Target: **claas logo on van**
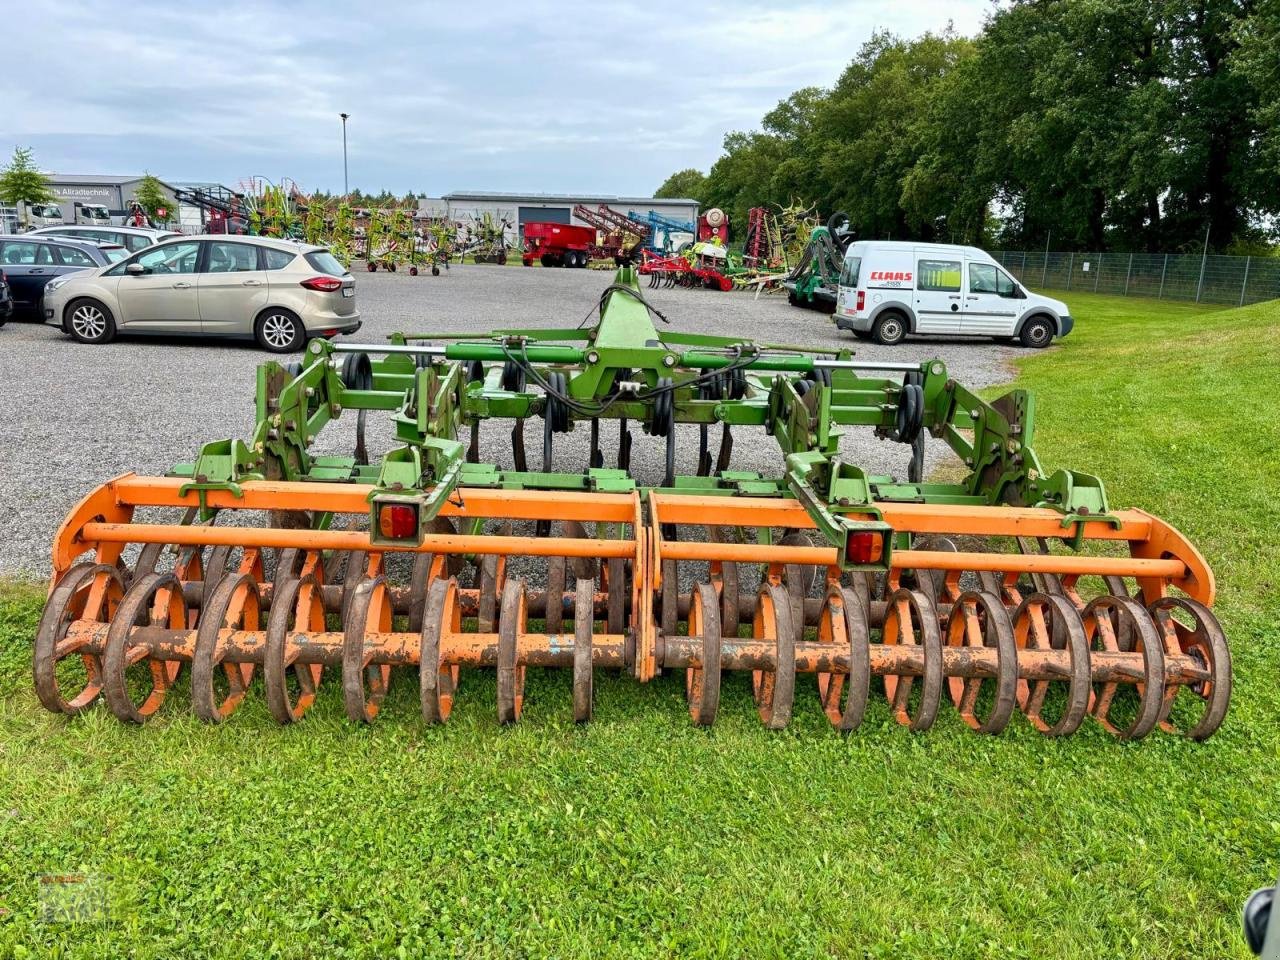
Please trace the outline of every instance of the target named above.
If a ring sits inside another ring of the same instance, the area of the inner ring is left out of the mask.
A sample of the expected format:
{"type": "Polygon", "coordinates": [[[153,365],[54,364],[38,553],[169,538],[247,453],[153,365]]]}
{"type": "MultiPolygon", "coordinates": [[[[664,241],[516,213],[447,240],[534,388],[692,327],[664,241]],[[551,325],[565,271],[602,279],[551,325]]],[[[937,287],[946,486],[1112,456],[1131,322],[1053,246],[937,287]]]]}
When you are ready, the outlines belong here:
{"type": "Polygon", "coordinates": [[[909,271],[872,271],[869,278],[873,281],[901,281],[910,282],[913,274],[909,271]]]}

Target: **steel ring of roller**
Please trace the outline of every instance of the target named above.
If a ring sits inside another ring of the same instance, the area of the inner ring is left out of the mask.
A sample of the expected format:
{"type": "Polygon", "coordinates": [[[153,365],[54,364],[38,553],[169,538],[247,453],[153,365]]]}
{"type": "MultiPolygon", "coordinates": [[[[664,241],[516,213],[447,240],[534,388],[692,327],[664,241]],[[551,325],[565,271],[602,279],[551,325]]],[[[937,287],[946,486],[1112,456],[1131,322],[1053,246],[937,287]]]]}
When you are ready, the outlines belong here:
{"type": "Polygon", "coordinates": [[[950,677],[947,681],[951,698],[965,723],[980,733],[997,734],[1007,726],[1016,705],[1018,678],[1017,652],[1012,624],[1007,611],[997,595],[981,591],[966,591],[954,602],[948,623],[946,644],[955,647],[992,647],[996,649],[997,665],[994,702],[986,718],[981,720],[976,714],[977,702],[986,677],[950,677]]]}
{"type": "Polygon", "coordinates": [[[150,657],[146,648],[129,644],[133,630],[144,616],[149,623],[177,630],[187,629],[189,611],[183,595],[182,583],[172,572],[148,574],[135,581],[125,594],[109,628],[103,658],[103,694],[112,712],[122,721],[141,724],[158,711],[181,668],[180,660],[168,661],[150,657]],[[142,704],[135,703],[128,692],[127,668],[143,659],[148,661],[152,684],[142,704]]]}
{"type": "Polygon", "coordinates": [[[862,723],[869,697],[871,672],[870,667],[870,638],[867,609],[859,593],[852,589],[832,585],[828,590],[827,600],[822,611],[818,627],[818,641],[834,645],[836,656],[847,649],[848,675],[819,671],[817,678],[820,699],[824,712],[832,724],[843,733],[852,732],[862,723]],[[842,694],[846,694],[841,708],[842,694]]]}
{"type": "Polygon", "coordinates": [[[1057,721],[1051,724],[1042,717],[1042,710],[1052,680],[1018,680],[1017,703],[1036,729],[1047,736],[1068,736],[1078,729],[1087,714],[1092,691],[1089,643],[1079,611],[1064,595],[1036,593],[1024,599],[1013,614],[1015,642],[1018,649],[1039,650],[1066,649],[1069,655],[1068,673],[1064,678],[1068,683],[1066,704],[1057,721]]]}
{"type": "Polygon", "coordinates": [[[223,630],[258,630],[260,615],[260,598],[257,581],[248,573],[234,573],[222,578],[201,610],[191,668],[192,699],[194,711],[201,720],[208,723],[219,723],[240,706],[256,666],[250,662],[225,662],[226,648],[221,634],[223,630]],[[220,664],[230,687],[227,695],[219,704],[214,687],[214,671],[220,664]],[[240,610],[232,612],[238,600],[240,610]]]}
{"type": "Polygon", "coordinates": [[[685,688],[690,716],[696,726],[709,726],[715,721],[720,697],[722,638],[718,596],[711,584],[699,584],[694,587],[687,619],[689,636],[701,636],[702,648],[698,667],[687,667],[685,673],[685,688]]]}
{"type": "Polygon", "coordinates": [[[593,637],[594,581],[587,579],[577,579],[574,606],[575,633],[574,642],[573,679],[574,720],[578,723],[590,721],[593,711],[593,637]]]}
{"type": "MultiPolygon", "coordinates": [[[[740,613],[739,604],[740,591],[739,568],[736,561],[720,561],[712,564],[711,573],[713,584],[718,580],[719,584],[721,623],[722,634],[737,638],[740,613]]],[[[712,525],[707,528],[709,541],[717,543],[726,543],[733,542],[733,538],[729,531],[717,525],[712,525]]]]}
{"type": "Polygon", "coordinates": [[[790,721],[794,697],[795,673],[795,636],[790,598],[786,589],[780,585],[767,583],[760,587],[753,623],[753,638],[771,640],[776,644],[775,670],[753,670],[753,695],[761,719],[770,730],[783,729],[790,721]]]}
{"type": "Polygon", "coordinates": [[[497,673],[497,702],[499,723],[510,724],[519,720],[522,712],[524,695],[525,667],[519,663],[518,636],[525,632],[527,611],[524,581],[518,577],[507,581],[503,588],[499,617],[497,673]]]}
{"type": "Polygon", "coordinates": [[[391,665],[372,663],[373,650],[365,645],[365,635],[370,632],[384,633],[390,631],[392,612],[385,577],[381,576],[363,580],[354,591],[344,625],[342,676],[344,702],[348,716],[355,722],[371,722],[376,716],[389,685],[391,665]],[[369,688],[366,693],[366,679],[369,688]]]}
{"type": "Polygon", "coordinates": [[[109,622],[124,592],[124,578],[115,566],[90,562],[78,563],[69,568],[58,581],[43,610],[34,644],[33,673],[38,697],[47,710],[73,715],[95,702],[102,689],[102,665],[99,656],[89,653],[80,654],[87,674],[84,687],[69,701],[63,697],[57,680],[57,665],[62,659],[75,653],[73,649],[58,650],[69,625],[90,613],[97,622],[109,622]],[[92,611],[85,609],[100,575],[103,587],[99,609],[92,611]]]}
{"type": "Polygon", "coordinates": [[[1181,597],[1165,597],[1153,602],[1148,609],[1159,630],[1173,628],[1175,641],[1183,654],[1202,662],[1209,675],[1208,679],[1191,686],[1191,692],[1206,702],[1198,722],[1183,731],[1169,720],[1167,709],[1160,725],[1168,733],[1183,733],[1192,740],[1205,740],[1219,728],[1228,710],[1232,684],[1231,656],[1225,635],[1217,619],[1205,605],[1193,599],[1181,597]],[[1183,610],[1195,620],[1195,628],[1189,628],[1173,617],[1174,611],[1183,610]]]}
{"type": "Polygon", "coordinates": [[[310,574],[305,577],[285,580],[275,591],[267,624],[263,668],[267,705],[273,717],[282,725],[298,721],[314,703],[323,668],[321,663],[296,664],[301,650],[289,644],[289,634],[293,632],[325,632],[325,614],[319,579],[310,574]],[[296,702],[291,702],[287,682],[287,672],[292,667],[300,691],[296,702]]]}
{"type": "Polygon", "coordinates": [[[926,731],[935,721],[940,701],[943,677],[941,650],[942,643],[935,606],[926,595],[918,591],[899,589],[889,597],[881,641],[886,645],[906,644],[919,646],[922,658],[921,695],[919,707],[914,718],[909,714],[910,694],[916,678],[912,676],[884,676],[886,695],[897,721],[914,732],[926,731]],[[904,614],[910,622],[902,623],[904,614]]]}
{"type": "Polygon", "coordinates": [[[1126,728],[1119,728],[1110,719],[1110,710],[1119,684],[1114,681],[1095,685],[1090,711],[1106,730],[1122,740],[1137,740],[1152,732],[1164,713],[1165,673],[1165,659],[1163,642],[1145,608],[1135,600],[1127,597],[1104,595],[1096,598],[1087,605],[1082,615],[1086,634],[1091,646],[1097,643],[1102,651],[1116,652],[1120,650],[1116,634],[1129,634],[1134,649],[1142,648],[1144,679],[1135,684],[1140,699],[1136,716],[1126,728]]]}
{"type": "Polygon", "coordinates": [[[432,581],[428,589],[422,623],[419,670],[421,707],[425,721],[429,724],[442,724],[450,717],[460,673],[458,664],[448,665],[443,660],[442,639],[445,634],[456,635],[461,632],[461,606],[459,602],[457,580],[451,577],[432,581]]]}

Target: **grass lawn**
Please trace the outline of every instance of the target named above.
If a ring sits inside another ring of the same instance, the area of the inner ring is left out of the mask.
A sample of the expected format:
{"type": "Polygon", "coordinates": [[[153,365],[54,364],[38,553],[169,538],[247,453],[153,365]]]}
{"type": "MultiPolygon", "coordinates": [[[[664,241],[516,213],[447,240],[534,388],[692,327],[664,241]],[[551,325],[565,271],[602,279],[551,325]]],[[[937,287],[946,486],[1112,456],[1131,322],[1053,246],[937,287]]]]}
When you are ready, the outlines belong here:
{"type": "Polygon", "coordinates": [[[596,722],[574,728],[569,674],[530,671],[525,720],[510,730],[495,724],[493,674],[465,674],[457,709],[446,728],[422,727],[415,683],[400,681],[375,725],[361,730],[346,720],[334,678],[305,722],[285,730],[275,726],[258,691],[219,729],[199,724],[182,687],[147,728],[125,728],[102,707],[70,722],[42,711],[31,690],[29,651],[40,607],[39,591],[11,585],[0,594],[0,957],[678,956],[964,958],[1246,957],[1237,919],[1243,898],[1280,869],[1280,689],[1276,670],[1280,644],[1280,436],[1275,425],[1280,367],[1280,304],[1217,313],[1185,305],[1070,294],[1078,330],[1059,348],[1023,360],[1019,383],[1037,391],[1041,459],[1104,476],[1114,506],[1137,506],[1170,518],[1200,546],[1219,575],[1219,612],[1234,648],[1236,692],[1225,727],[1205,745],[1157,734],[1138,744],[1118,744],[1094,724],[1066,741],[1048,741],[1018,718],[998,739],[973,735],[946,706],[932,732],[915,737],[893,723],[882,699],[848,740],[830,731],[809,681],[798,686],[796,719],[784,733],[766,733],[752,712],[746,677],[729,678],[718,722],[710,731],[689,725],[677,676],[645,686],[600,674],[596,722]],[[97,880],[98,918],[79,924],[41,923],[36,907],[40,874],[82,873],[97,880]]]}

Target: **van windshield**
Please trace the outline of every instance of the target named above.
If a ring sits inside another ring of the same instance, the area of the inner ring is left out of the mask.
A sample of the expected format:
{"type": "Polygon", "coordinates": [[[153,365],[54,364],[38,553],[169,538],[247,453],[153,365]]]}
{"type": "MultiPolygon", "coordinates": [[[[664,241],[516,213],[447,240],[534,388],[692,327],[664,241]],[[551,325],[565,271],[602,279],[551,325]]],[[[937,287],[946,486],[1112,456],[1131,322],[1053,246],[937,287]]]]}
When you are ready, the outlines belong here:
{"type": "Polygon", "coordinates": [[[846,257],[844,261],[839,283],[843,287],[857,287],[860,270],[861,258],[856,256],[846,257]]]}

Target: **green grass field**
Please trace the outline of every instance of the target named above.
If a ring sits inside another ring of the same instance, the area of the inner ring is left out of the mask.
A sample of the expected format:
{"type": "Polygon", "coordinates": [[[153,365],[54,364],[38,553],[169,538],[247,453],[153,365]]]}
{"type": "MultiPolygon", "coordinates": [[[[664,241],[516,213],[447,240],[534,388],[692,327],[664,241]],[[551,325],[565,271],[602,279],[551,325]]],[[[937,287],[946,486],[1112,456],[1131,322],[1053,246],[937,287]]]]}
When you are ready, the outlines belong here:
{"type": "Polygon", "coordinates": [[[731,677],[715,728],[691,727],[676,676],[645,686],[601,674],[594,724],[572,725],[569,673],[531,673],[525,720],[510,730],[495,724],[493,674],[467,674],[453,719],[440,730],[422,727],[414,682],[399,683],[375,726],[359,729],[346,720],[335,680],[302,725],[277,728],[257,690],[229,723],[209,729],[194,719],[183,687],[147,728],[124,728],[103,707],[70,721],[43,712],[30,689],[30,647],[40,607],[39,590],[10,586],[0,598],[0,957],[292,957],[545,956],[1086,958],[1246,957],[1237,920],[1242,899],[1280,869],[1280,677],[1280,436],[1274,423],[1280,367],[1280,304],[1226,311],[1070,294],[1079,328],[1061,347],[1023,360],[1019,383],[1037,391],[1043,462],[1102,474],[1115,506],[1138,506],[1167,517],[1197,542],[1219,575],[1219,612],[1234,648],[1236,692],[1224,729],[1205,745],[1157,734],[1138,744],[1118,744],[1094,724],[1066,741],[1048,741],[1018,719],[997,739],[972,734],[947,707],[932,731],[916,737],[893,724],[882,700],[848,740],[830,731],[809,681],[799,686],[796,719],[784,733],[766,733],[753,713],[746,678],[731,677]],[[96,916],[77,924],[43,922],[36,907],[41,873],[93,877],[96,916]]]}

